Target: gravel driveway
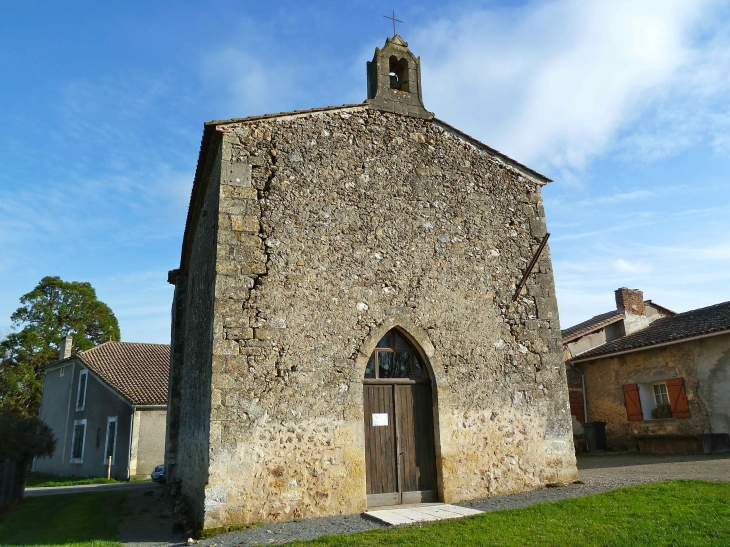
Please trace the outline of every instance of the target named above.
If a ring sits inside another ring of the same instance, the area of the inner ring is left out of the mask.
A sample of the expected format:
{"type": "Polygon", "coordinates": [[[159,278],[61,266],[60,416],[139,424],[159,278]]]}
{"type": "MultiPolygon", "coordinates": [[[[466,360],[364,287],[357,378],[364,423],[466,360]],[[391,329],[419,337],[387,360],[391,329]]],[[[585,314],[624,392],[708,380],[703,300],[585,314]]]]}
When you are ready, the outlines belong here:
{"type": "MultiPolygon", "coordinates": [[[[694,479],[714,481],[730,481],[730,454],[703,456],[653,456],[632,454],[597,456],[583,456],[578,459],[579,477],[586,484],[572,484],[559,488],[548,488],[522,493],[462,502],[457,505],[488,511],[525,507],[539,503],[556,501],[599,493],[623,487],[674,479],[694,479]]],[[[222,535],[198,542],[203,547],[230,547],[275,544],[298,540],[309,540],[325,535],[348,533],[383,528],[384,526],[359,515],[351,515],[311,519],[295,522],[264,524],[250,529],[222,535]]],[[[161,543],[127,543],[128,547],[161,545],[161,543]]],[[[166,541],[163,545],[174,545],[166,541]]]]}

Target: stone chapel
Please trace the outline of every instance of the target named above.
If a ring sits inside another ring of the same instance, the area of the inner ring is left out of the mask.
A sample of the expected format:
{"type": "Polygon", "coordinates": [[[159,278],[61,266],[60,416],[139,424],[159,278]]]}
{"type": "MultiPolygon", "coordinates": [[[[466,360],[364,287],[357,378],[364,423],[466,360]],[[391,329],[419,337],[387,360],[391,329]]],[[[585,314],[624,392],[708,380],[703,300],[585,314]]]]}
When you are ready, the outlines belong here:
{"type": "Polygon", "coordinates": [[[551,482],[577,479],[560,331],[549,248],[545,247],[516,299],[518,287],[547,232],[540,188],[551,180],[434,117],[422,104],[420,61],[397,34],[367,64],[367,100],[362,103],[205,123],[184,235],[180,266],[168,275],[174,287],[166,468],[169,493],[175,498],[180,530],[361,512],[373,506],[439,501],[450,502],[532,489],[551,482]]]}

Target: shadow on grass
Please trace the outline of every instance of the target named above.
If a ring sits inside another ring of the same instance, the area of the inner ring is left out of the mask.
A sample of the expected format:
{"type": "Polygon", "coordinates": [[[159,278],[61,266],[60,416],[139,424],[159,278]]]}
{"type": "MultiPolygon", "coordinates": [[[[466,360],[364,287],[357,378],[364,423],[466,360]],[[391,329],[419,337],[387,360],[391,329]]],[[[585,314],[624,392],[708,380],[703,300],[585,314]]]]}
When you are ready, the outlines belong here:
{"type": "Polygon", "coordinates": [[[129,493],[125,491],[107,491],[103,492],[70,494],[27,498],[11,511],[5,514],[0,522],[0,545],[5,546],[47,546],[69,545],[103,547],[121,545],[115,540],[125,498],[129,493]]]}

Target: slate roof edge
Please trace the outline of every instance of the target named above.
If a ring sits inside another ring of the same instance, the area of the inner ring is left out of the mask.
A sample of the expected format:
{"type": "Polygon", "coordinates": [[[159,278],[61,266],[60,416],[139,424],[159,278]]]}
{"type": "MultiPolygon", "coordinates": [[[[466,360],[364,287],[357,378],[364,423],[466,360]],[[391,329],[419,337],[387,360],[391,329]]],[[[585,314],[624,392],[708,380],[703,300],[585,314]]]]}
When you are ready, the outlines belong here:
{"type": "Polygon", "coordinates": [[[617,312],[617,314],[609,318],[586,327],[561,339],[563,344],[569,343],[596,330],[603,328],[609,325],[624,319],[625,317],[624,313],[617,312]]]}
{"type": "MultiPolygon", "coordinates": [[[[720,330],[711,332],[687,336],[666,341],[659,342],[611,352],[603,354],[598,354],[581,358],[581,354],[566,361],[572,364],[614,357],[625,354],[667,346],[725,334],[730,334],[730,328],[727,327],[720,330]]],[[[583,353],[585,353],[598,349],[602,346],[598,346],[583,353]]]]}
{"type": "Polygon", "coordinates": [[[39,370],[45,372],[51,371],[55,367],[60,366],[71,361],[77,357],[77,354],[73,354],[66,358],[57,360],[48,364],[41,366],[39,370]]]}
{"type": "Polygon", "coordinates": [[[253,122],[267,119],[271,119],[291,117],[298,117],[320,112],[327,112],[341,110],[349,110],[368,107],[368,103],[361,103],[346,104],[337,106],[319,107],[310,109],[289,111],[261,115],[251,116],[243,118],[236,118],[225,120],[215,120],[204,123],[205,127],[212,126],[218,126],[239,123],[253,122]]]}
{"type": "Polygon", "coordinates": [[[454,127],[440,119],[435,117],[429,121],[449,131],[457,134],[474,145],[485,150],[491,155],[501,160],[505,163],[522,172],[531,178],[536,179],[544,185],[553,181],[549,178],[520,163],[506,155],[492,148],[475,138],[454,127]]]}

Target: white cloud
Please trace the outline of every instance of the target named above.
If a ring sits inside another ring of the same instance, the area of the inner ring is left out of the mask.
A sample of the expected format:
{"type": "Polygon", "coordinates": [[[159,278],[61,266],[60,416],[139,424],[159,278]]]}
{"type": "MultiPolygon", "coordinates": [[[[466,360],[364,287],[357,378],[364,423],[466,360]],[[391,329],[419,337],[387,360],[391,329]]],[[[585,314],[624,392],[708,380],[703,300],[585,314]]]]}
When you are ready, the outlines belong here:
{"type": "MultiPolygon", "coordinates": [[[[531,3],[520,9],[475,11],[455,18],[438,20],[412,38],[412,48],[422,55],[424,96],[427,107],[443,118],[519,160],[541,169],[560,169],[564,178],[615,146],[621,137],[642,153],[662,154],[692,142],[692,131],[681,126],[694,127],[692,101],[677,112],[677,119],[668,119],[677,100],[700,96],[709,105],[728,90],[728,77],[719,63],[728,54],[727,43],[714,28],[704,26],[712,17],[713,3],[709,0],[560,0],[544,3],[531,3]],[[665,117],[643,130],[621,135],[621,131],[650,111],[665,117]],[[695,34],[701,29],[715,38],[701,42],[695,34]],[[670,123],[678,132],[667,137],[662,130],[670,123]]],[[[715,146],[726,146],[730,140],[721,130],[714,138],[715,146]]],[[[719,129],[729,116],[713,114],[712,126],[719,129]]],[[[706,122],[711,110],[704,108],[706,122]]]]}
{"type": "Polygon", "coordinates": [[[730,246],[721,235],[711,239],[697,240],[693,245],[691,236],[687,236],[687,241],[671,246],[639,244],[628,241],[618,241],[610,245],[602,244],[599,249],[587,248],[580,250],[574,249],[574,254],[568,257],[554,259],[557,295],[560,308],[561,327],[565,328],[578,323],[594,315],[613,309],[613,292],[617,287],[630,286],[643,290],[644,297],[679,312],[695,309],[720,302],[730,300],[730,246]]]}
{"type": "Polygon", "coordinates": [[[638,262],[630,261],[620,258],[613,261],[613,265],[616,271],[623,274],[645,274],[651,271],[651,266],[643,262],[638,262]]]}
{"type": "Polygon", "coordinates": [[[208,54],[203,61],[202,71],[205,78],[222,85],[228,98],[223,107],[230,112],[229,117],[242,117],[282,111],[300,93],[294,83],[298,76],[296,67],[278,61],[267,62],[260,56],[255,56],[247,50],[239,47],[227,47],[208,54]]]}
{"type": "Polygon", "coordinates": [[[638,191],[627,192],[604,196],[600,196],[583,200],[578,204],[582,206],[588,206],[598,204],[615,204],[625,202],[643,200],[656,196],[656,192],[647,190],[636,190],[638,191]]]}

